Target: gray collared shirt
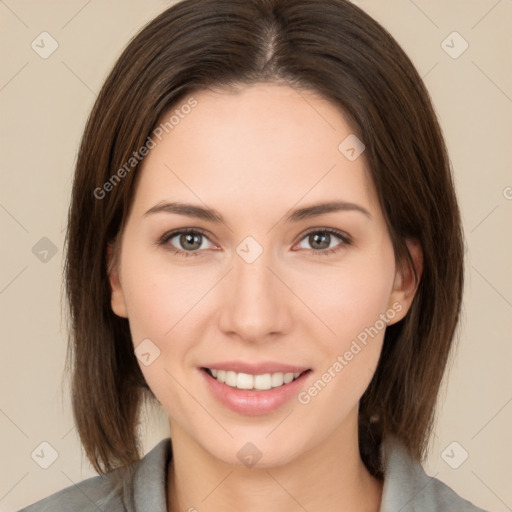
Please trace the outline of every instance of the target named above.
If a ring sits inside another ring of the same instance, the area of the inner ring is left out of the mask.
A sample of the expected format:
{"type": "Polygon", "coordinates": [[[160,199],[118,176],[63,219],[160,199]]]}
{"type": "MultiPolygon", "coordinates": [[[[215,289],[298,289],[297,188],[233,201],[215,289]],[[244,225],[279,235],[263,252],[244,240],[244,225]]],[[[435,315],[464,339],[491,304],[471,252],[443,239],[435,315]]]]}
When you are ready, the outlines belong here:
{"type": "MultiPolygon", "coordinates": [[[[67,512],[71,511],[92,512],[167,512],[166,503],[167,469],[172,454],[170,437],[161,441],[139,461],[134,464],[133,478],[128,476],[122,482],[121,491],[117,491],[111,479],[111,474],[92,477],[55,493],[19,511],[20,512],[67,512]]],[[[410,457],[404,446],[394,438],[389,439],[383,452],[385,468],[382,499],[379,512],[486,512],[461,497],[445,484],[436,478],[428,476],[421,465],[410,457]]]]}

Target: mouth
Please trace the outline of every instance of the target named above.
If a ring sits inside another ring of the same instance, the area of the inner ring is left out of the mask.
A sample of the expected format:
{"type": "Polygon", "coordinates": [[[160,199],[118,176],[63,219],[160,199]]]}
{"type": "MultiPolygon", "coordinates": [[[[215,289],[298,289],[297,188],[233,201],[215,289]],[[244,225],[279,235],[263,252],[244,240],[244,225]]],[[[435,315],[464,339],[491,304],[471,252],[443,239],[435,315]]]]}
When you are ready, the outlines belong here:
{"type": "Polygon", "coordinates": [[[232,388],[248,391],[267,391],[276,388],[281,388],[299,379],[304,375],[312,371],[310,369],[300,372],[279,372],[259,374],[252,374],[221,369],[201,367],[201,370],[208,374],[211,378],[232,388]]]}
{"type": "Polygon", "coordinates": [[[288,406],[298,395],[303,388],[308,386],[310,382],[314,377],[314,372],[312,368],[284,363],[280,361],[251,361],[232,360],[220,362],[211,362],[196,368],[201,376],[208,394],[214,398],[218,404],[236,413],[251,416],[270,414],[288,406]]]}

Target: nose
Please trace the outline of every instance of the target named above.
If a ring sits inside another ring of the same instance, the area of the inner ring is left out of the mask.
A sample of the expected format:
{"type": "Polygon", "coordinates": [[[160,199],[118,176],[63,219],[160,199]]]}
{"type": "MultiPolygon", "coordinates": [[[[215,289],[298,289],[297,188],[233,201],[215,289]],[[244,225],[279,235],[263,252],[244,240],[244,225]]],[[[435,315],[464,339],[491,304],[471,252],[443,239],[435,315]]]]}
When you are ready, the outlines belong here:
{"type": "Polygon", "coordinates": [[[219,327],[226,335],[235,336],[245,341],[256,343],[262,343],[283,334],[291,329],[292,322],[291,305],[291,295],[281,280],[276,275],[277,273],[265,251],[254,262],[248,263],[236,254],[234,256],[233,269],[224,281],[221,300],[222,308],[219,318],[219,327]]]}

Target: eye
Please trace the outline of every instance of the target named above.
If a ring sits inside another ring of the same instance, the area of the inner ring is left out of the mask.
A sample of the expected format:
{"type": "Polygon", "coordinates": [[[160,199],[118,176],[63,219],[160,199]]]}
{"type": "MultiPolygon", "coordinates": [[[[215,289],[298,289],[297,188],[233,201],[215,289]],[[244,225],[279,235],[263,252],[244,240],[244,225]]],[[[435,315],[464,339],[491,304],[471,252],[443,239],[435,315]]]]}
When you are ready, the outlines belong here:
{"type": "Polygon", "coordinates": [[[176,250],[174,253],[185,257],[200,255],[200,250],[210,248],[206,242],[210,242],[206,235],[202,230],[188,228],[167,233],[161,237],[158,243],[161,245],[169,245],[176,250]]]}
{"type": "Polygon", "coordinates": [[[317,229],[306,234],[301,240],[299,247],[307,249],[308,248],[301,245],[305,242],[311,246],[314,254],[323,255],[332,254],[351,244],[352,242],[351,238],[346,234],[340,231],[331,229],[317,229]],[[335,239],[340,240],[337,244],[335,239]]]}
{"type": "MultiPolygon", "coordinates": [[[[216,247],[209,239],[203,231],[198,229],[187,228],[187,229],[176,230],[165,234],[158,240],[158,245],[165,245],[175,249],[175,254],[186,257],[201,255],[201,250],[216,247]],[[207,246],[209,242],[212,246],[207,246]]],[[[317,229],[306,234],[301,240],[299,247],[305,249],[309,248],[302,245],[304,242],[310,244],[313,255],[325,255],[335,253],[344,247],[350,245],[352,241],[349,235],[340,231],[331,229],[317,229]]]]}

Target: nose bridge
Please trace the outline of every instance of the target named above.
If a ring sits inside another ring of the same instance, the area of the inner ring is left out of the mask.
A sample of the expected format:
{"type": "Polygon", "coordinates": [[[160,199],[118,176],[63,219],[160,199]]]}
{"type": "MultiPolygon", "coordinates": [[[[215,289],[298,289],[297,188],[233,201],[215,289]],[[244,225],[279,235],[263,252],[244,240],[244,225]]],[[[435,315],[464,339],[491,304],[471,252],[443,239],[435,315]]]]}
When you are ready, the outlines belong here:
{"type": "Polygon", "coordinates": [[[226,280],[225,297],[220,319],[220,327],[225,332],[237,333],[243,339],[254,341],[263,341],[268,334],[285,331],[288,325],[288,312],[282,284],[268,267],[272,268],[271,251],[263,251],[254,259],[254,246],[248,246],[241,243],[233,259],[233,270],[230,274],[230,278],[226,280]],[[249,247],[249,251],[243,251],[249,247]]]}

